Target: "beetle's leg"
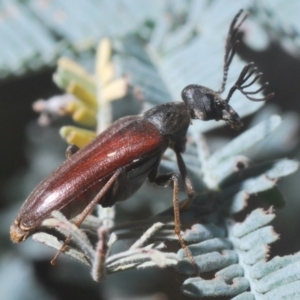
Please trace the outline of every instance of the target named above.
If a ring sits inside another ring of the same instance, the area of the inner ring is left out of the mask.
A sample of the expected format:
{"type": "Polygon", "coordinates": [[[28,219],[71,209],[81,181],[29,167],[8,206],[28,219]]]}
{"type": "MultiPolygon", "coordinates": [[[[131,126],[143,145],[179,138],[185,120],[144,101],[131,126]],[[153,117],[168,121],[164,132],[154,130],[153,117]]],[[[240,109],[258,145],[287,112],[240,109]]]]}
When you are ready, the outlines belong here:
{"type": "Polygon", "coordinates": [[[193,187],[192,182],[189,176],[187,171],[186,166],[182,157],[180,153],[179,152],[175,152],[176,154],[177,162],[180,173],[182,178],[184,182],[186,194],[187,194],[188,198],[181,203],[180,204],[180,210],[181,210],[189,206],[195,196],[195,193],[193,187]]]}
{"type": "MultiPolygon", "coordinates": [[[[193,199],[195,195],[195,194],[191,180],[189,176],[183,159],[180,153],[179,152],[175,152],[176,154],[178,167],[185,186],[185,190],[188,197],[187,199],[186,199],[181,203],[179,205],[180,210],[184,209],[190,204],[193,199]]],[[[151,172],[149,173],[148,178],[150,182],[155,183],[160,186],[164,186],[171,185],[172,181],[171,178],[174,173],[160,174],[158,176],[158,172],[160,160],[153,168],[151,172]]]]}
{"type": "MultiPolygon", "coordinates": [[[[181,229],[180,212],[181,206],[179,205],[179,201],[178,197],[179,189],[178,179],[179,175],[175,173],[171,173],[159,175],[154,179],[155,170],[157,175],[157,170],[158,169],[153,169],[149,176],[149,181],[161,186],[172,185],[173,187],[173,198],[174,220],[174,231],[178,239],[180,244],[186,255],[194,266],[196,274],[199,276],[199,273],[196,261],[188,249],[183,238],[181,234],[181,229]]],[[[183,161],[181,156],[178,152],[179,162],[181,158],[183,164],[179,167],[181,175],[184,170],[186,171],[183,174],[184,181],[186,185],[186,189],[189,197],[194,197],[194,192],[183,161]],[[187,187],[187,182],[189,183],[187,187]]],[[[189,202],[193,199],[188,198],[189,202]]]]}
{"type": "Polygon", "coordinates": [[[103,279],[104,279],[106,270],[105,267],[105,263],[108,252],[108,231],[106,227],[100,226],[97,231],[98,235],[98,242],[96,248],[96,253],[95,258],[92,265],[92,272],[91,270],[92,277],[97,283],[103,279]]]}
{"type": "MultiPolygon", "coordinates": [[[[94,198],[79,215],[74,223],[77,227],[79,227],[87,216],[88,216],[93,209],[99,202],[101,199],[113,185],[118,178],[118,176],[122,173],[123,169],[124,168],[119,168],[106,183],[96,196],[94,198]]],[[[71,240],[71,235],[69,235],[66,239],[64,243],[53,259],[52,259],[50,264],[55,265],[56,260],[60,253],[64,252],[66,246],[71,240]]]]}
{"type": "Polygon", "coordinates": [[[65,155],[68,160],[74,153],[76,153],[79,149],[80,151],[80,148],[74,144],[71,144],[67,147],[65,155]]]}

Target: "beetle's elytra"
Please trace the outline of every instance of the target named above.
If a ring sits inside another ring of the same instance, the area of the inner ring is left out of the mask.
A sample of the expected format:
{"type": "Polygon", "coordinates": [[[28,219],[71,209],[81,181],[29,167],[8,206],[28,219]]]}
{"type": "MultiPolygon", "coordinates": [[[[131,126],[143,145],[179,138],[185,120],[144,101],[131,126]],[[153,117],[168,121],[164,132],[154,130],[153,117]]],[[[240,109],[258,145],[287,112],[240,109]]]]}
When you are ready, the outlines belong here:
{"type": "MultiPolygon", "coordinates": [[[[164,152],[169,146],[176,154],[180,174],[184,180],[186,192],[190,200],[194,197],[194,191],[181,155],[185,151],[187,131],[192,119],[207,120],[224,120],[231,128],[238,129],[243,125],[238,115],[228,103],[233,93],[238,90],[250,100],[255,101],[262,101],[272,98],[272,93],[263,98],[259,99],[248,96],[260,92],[266,85],[265,83],[259,91],[251,92],[244,91],[261,77],[260,73],[249,83],[245,84],[256,70],[251,62],[246,65],[232,89],[224,100],[221,95],[225,88],[228,69],[237,48],[236,36],[241,24],[246,16],[238,23],[242,11],[240,11],[232,21],[226,42],[222,85],[218,92],[205,87],[194,84],[184,88],[182,92],[183,102],[171,102],[157,106],[147,111],[142,116],[127,116],[116,121],[107,129],[99,135],[88,145],[75,153],[36,187],[26,200],[11,227],[10,234],[13,242],[22,242],[33,232],[37,230],[44,219],[48,218],[53,210],[60,210],[69,218],[78,214],[82,216],[76,226],[80,224],[96,203],[106,206],[111,206],[117,202],[125,200],[138,190],[147,177],[151,182],[161,185],[171,184],[177,178],[175,174],[158,174],[159,165],[164,152]],[[97,199],[93,197],[98,193],[97,199]]],[[[180,236],[180,227],[176,226],[175,233],[180,236]]]]}

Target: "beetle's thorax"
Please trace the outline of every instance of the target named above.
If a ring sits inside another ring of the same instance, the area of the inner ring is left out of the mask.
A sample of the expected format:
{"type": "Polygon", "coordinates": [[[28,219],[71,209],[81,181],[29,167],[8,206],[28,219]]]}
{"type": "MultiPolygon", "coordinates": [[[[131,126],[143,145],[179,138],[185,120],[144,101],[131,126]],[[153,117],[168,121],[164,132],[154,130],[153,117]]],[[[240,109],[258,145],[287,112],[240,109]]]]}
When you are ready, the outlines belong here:
{"type": "Polygon", "coordinates": [[[170,147],[176,151],[180,152],[184,152],[185,148],[186,140],[186,136],[188,128],[191,123],[191,119],[189,110],[186,105],[182,102],[170,102],[155,107],[149,110],[144,114],[144,118],[155,126],[159,131],[163,135],[168,137],[170,141],[170,147]]]}

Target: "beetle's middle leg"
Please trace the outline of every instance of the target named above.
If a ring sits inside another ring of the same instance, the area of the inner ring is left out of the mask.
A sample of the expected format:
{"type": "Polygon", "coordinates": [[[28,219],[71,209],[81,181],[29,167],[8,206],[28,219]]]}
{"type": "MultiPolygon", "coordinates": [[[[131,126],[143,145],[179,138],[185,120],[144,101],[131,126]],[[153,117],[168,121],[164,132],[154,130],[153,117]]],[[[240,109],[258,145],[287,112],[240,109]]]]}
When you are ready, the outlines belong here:
{"type": "MultiPolygon", "coordinates": [[[[77,220],[73,223],[78,227],[79,227],[87,216],[88,216],[95,206],[98,204],[102,197],[104,197],[107,192],[113,185],[116,181],[122,172],[124,168],[119,168],[106,183],[98,193],[93,199],[85,208],[76,219],[77,220]]],[[[60,254],[60,253],[64,252],[66,246],[71,240],[71,235],[69,235],[66,239],[64,243],[53,259],[52,259],[50,264],[55,265],[56,261],[56,260],[60,254]]]]}
{"type": "Polygon", "coordinates": [[[180,210],[184,209],[190,205],[195,196],[195,192],[193,187],[192,182],[188,174],[186,166],[182,157],[180,153],[178,152],[174,152],[176,153],[177,163],[182,178],[185,186],[185,190],[188,197],[188,198],[183,201],[179,206],[180,210]]]}
{"type": "MultiPolygon", "coordinates": [[[[171,173],[154,176],[156,170],[157,175],[157,168],[154,172],[154,169],[149,175],[149,181],[158,184],[156,185],[164,186],[169,185],[173,186],[173,198],[174,220],[174,231],[178,239],[182,249],[184,250],[186,255],[194,266],[196,274],[199,276],[199,272],[198,269],[197,264],[194,258],[187,247],[181,233],[180,209],[182,208],[179,202],[179,196],[178,198],[179,190],[179,186],[178,181],[179,175],[175,173],[171,173]]],[[[194,191],[190,180],[186,172],[185,176],[187,177],[183,177],[185,184],[188,183],[185,187],[188,195],[188,200],[183,201],[186,207],[186,202],[190,203],[194,196],[194,191]]],[[[186,170],[185,166],[180,154],[178,154],[182,160],[185,170],[186,170]]],[[[180,166],[179,168],[182,175],[182,170],[180,166]]]]}

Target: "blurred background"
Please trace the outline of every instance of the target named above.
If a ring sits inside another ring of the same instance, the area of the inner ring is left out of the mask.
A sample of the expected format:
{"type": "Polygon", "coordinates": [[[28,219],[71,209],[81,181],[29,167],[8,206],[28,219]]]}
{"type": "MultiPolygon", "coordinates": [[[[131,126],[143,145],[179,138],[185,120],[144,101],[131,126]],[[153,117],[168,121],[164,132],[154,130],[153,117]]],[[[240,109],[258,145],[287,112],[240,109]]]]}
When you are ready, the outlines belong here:
{"type": "MultiPolygon", "coordinates": [[[[80,0],[76,1],[34,0],[1,0],[0,5],[0,118],[1,154],[0,183],[0,299],[31,299],[184,299],[179,293],[179,285],[175,288],[173,282],[167,279],[172,276],[172,270],[156,270],[139,272],[137,276],[131,271],[111,276],[99,285],[91,281],[88,269],[68,259],[62,259],[56,268],[51,267],[49,261],[55,252],[30,240],[21,245],[14,245],[9,239],[9,227],[26,197],[39,181],[64,160],[66,145],[57,132],[63,124],[72,124],[72,120],[67,117],[53,121],[50,126],[42,127],[37,124],[38,114],[33,111],[32,103],[39,99],[45,99],[64,92],[53,82],[57,59],[62,56],[70,57],[93,73],[96,47],[101,38],[110,37],[118,46],[118,41],[137,36],[151,47],[160,50],[161,57],[167,57],[175,51],[182,54],[198,37],[202,39],[202,46],[191,55],[187,52],[181,58],[195,64],[206,62],[202,73],[192,82],[216,88],[221,80],[223,47],[227,29],[234,15],[242,8],[250,12],[243,30],[242,41],[237,53],[241,62],[237,69],[246,62],[254,61],[260,71],[264,72],[263,80],[270,83],[266,93],[275,91],[275,97],[253,118],[262,119],[268,115],[276,113],[282,116],[285,126],[277,134],[270,143],[273,148],[272,153],[264,153],[259,147],[252,153],[256,161],[280,157],[299,158],[300,66],[300,1],[268,0],[216,1],[176,0],[80,0]],[[212,71],[219,68],[219,74],[212,71]],[[204,76],[205,85],[201,80],[204,76]]],[[[286,200],[285,208],[276,212],[277,217],[273,225],[282,238],[272,246],[272,256],[289,254],[299,251],[300,205],[298,197],[299,172],[280,181],[278,185],[286,200]]],[[[119,220],[128,220],[157,213],[171,204],[149,203],[149,196],[140,191],[143,201],[122,204],[117,210],[126,215],[118,216],[119,220]]],[[[162,78],[167,78],[156,91],[152,104],[157,104],[156,99],[164,98],[165,102],[180,100],[180,91],[184,86],[176,85],[173,74],[166,73],[162,78]]],[[[127,103],[114,105],[114,118],[130,113],[138,113],[142,105],[134,100],[129,108],[127,103]]],[[[215,129],[207,134],[213,145],[217,145],[237,134],[224,129],[215,129]]],[[[254,122],[252,116],[245,119],[246,126],[254,122]]],[[[160,68],[160,74],[167,70],[160,68]]]]}

